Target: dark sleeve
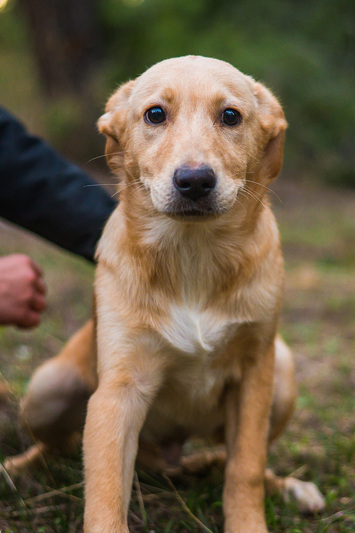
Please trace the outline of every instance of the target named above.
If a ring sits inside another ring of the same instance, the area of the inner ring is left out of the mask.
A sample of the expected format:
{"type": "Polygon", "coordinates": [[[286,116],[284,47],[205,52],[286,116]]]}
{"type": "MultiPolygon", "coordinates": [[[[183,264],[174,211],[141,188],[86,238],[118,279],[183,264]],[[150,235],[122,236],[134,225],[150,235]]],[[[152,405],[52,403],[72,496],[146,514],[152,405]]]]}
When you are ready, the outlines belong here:
{"type": "Polygon", "coordinates": [[[0,216],[31,231],[68,250],[92,260],[96,244],[106,221],[114,208],[116,203],[102,187],[96,186],[92,187],[96,182],[85,174],[80,168],[63,158],[45,142],[39,138],[28,133],[21,123],[8,112],[0,108],[0,216]]]}

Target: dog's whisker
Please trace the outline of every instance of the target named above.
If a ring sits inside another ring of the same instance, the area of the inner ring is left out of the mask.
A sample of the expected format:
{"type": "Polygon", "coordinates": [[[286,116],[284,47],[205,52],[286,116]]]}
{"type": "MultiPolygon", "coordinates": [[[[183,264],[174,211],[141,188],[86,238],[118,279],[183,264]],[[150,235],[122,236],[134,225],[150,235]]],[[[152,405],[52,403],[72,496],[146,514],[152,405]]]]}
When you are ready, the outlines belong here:
{"type": "Polygon", "coordinates": [[[244,193],[247,196],[251,197],[262,205],[264,209],[267,209],[266,205],[264,204],[260,198],[258,198],[256,194],[255,194],[246,187],[244,187],[239,191],[241,195],[242,194],[244,193]]]}
{"type": "Polygon", "coordinates": [[[119,187],[119,192],[121,192],[127,189],[128,188],[138,185],[141,185],[141,183],[139,179],[137,179],[133,181],[134,182],[127,183],[121,186],[120,184],[119,187]]]}
{"type": "Polygon", "coordinates": [[[278,194],[269,187],[265,185],[252,180],[248,180],[248,178],[245,182],[257,185],[258,186],[265,188],[266,190],[270,192],[274,195],[276,196],[276,197],[280,202],[282,205],[282,201],[281,198],[277,195],[278,194]]]}
{"type": "Polygon", "coordinates": [[[98,156],[96,156],[94,157],[88,160],[87,160],[85,164],[88,164],[96,160],[101,159],[106,157],[106,154],[102,154],[98,156]]]}
{"type": "Polygon", "coordinates": [[[131,198],[134,193],[136,189],[132,187],[135,185],[138,189],[144,190],[144,186],[139,182],[136,183],[132,183],[126,186],[123,190],[125,190],[131,187],[131,191],[128,191],[131,193],[128,196],[128,198],[131,198]]]}
{"type": "MultiPolygon", "coordinates": [[[[102,154],[94,157],[90,159],[85,163],[88,164],[94,161],[102,158],[106,158],[106,154],[102,154]]],[[[124,151],[114,152],[113,152],[109,154],[110,156],[121,155],[127,153],[129,153],[129,151],[125,150],[124,151]]]]}
{"type": "Polygon", "coordinates": [[[266,208],[266,206],[260,198],[258,198],[256,194],[246,188],[242,188],[244,189],[240,190],[240,194],[244,194],[247,197],[249,197],[260,203],[263,207],[265,210],[266,208]]]}
{"type": "Polygon", "coordinates": [[[243,203],[237,198],[236,201],[236,203],[242,207],[244,211],[244,214],[247,215],[247,210],[243,203]]]}

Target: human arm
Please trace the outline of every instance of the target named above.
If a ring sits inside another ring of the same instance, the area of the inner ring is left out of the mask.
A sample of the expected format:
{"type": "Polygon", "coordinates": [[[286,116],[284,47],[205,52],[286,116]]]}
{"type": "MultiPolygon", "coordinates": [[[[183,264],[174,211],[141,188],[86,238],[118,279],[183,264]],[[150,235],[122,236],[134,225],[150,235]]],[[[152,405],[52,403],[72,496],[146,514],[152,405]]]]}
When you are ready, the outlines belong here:
{"type": "Polygon", "coordinates": [[[18,120],[4,109],[0,108],[0,217],[21,226],[70,251],[81,255],[89,260],[93,260],[96,243],[107,219],[114,208],[116,203],[102,187],[92,186],[97,184],[84,171],[61,156],[43,140],[29,133],[18,120]]]}

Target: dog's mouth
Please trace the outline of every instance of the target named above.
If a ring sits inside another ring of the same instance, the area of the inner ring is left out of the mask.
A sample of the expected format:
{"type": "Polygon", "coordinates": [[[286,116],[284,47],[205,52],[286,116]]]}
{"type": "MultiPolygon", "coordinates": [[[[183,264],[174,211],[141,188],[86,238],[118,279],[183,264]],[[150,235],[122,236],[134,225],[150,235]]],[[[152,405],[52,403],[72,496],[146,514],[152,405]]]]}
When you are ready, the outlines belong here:
{"type": "Polygon", "coordinates": [[[220,202],[216,195],[212,194],[207,197],[199,199],[195,201],[188,200],[174,195],[161,211],[170,218],[182,221],[193,221],[200,222],[209,219],[213,219],[220,216],[230,210],[230,205],[225,202],[224,203],[220,202]]]}
{"type": "Polygon", "coordinates": [[[208,218],[216,217],[221,214],[222,211],[211,208],[201,208],[193,207],[189,208],[183,207],[185,208],[169,209],[164,213],[171,218],[188,221],[191,220],[200,221],[204,220],[208,218]]]}
{"type": "Polygon", "coordinates": [[[188,210],[183,212],[183,216],[202,216],[210,214],[214,213],[212,211],[212,213],[207,211],[193,210],[188,210]]]}
{"type": "Polygon", "coordinates": [[[216,214],[211,210],[199,209],[182,209],[184,210],[177,211],[173,214],[175,214],[179,216],[194,216],[192,217],[207,216],[212,214],[216,214]]]}

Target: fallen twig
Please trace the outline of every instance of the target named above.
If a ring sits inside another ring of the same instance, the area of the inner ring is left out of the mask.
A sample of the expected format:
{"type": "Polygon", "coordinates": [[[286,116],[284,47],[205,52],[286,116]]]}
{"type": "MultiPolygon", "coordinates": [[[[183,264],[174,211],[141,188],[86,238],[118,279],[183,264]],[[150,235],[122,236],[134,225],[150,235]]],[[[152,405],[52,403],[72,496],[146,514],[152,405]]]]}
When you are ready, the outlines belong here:
{"type": "Polygon", "coordinates": [[[25,502],[26,504],[30,504],[49,498],[53,496],[58,495],[69,497],[78,501],[82,501],[82,498],[73,495],[67,494],[66,493],[72,490],[74,490],[83,487],[84,483],[80,482],[60,489],[54,489],[46,493],[44,493],[34,497],[26,499],[25,502]]]}
{"type": "Polygon", "coordinates": [[[186,504],[170,479],[166,474],[163,475],[171,487],[179,501],[184,509],[189,515],[202,529],[208,533],[213,533],[210,529],[197,518],[192,512],[186,504]]]}

